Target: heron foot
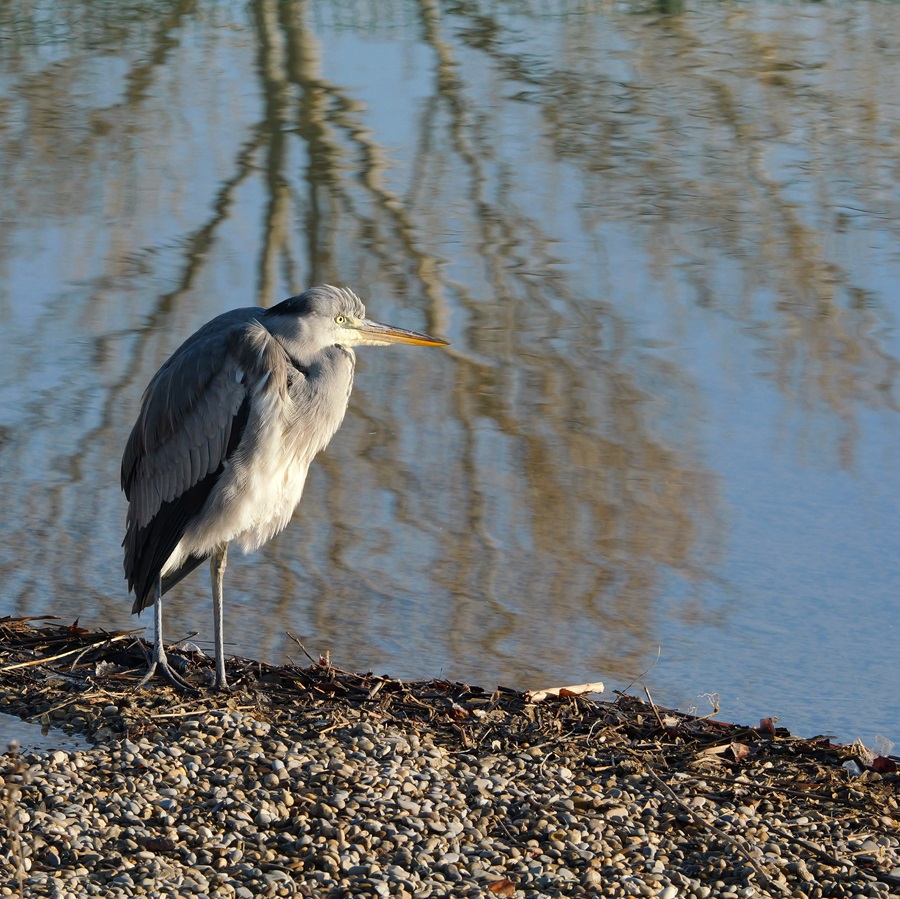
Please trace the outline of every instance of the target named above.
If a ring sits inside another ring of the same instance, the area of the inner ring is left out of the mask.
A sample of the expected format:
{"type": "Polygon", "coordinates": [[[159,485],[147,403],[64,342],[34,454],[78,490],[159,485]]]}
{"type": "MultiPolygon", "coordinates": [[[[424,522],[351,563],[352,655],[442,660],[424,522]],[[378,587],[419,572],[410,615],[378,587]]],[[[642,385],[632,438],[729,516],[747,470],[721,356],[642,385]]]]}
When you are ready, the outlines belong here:
{"type": "Polygon", "coordinates": [[[216,691],[227,694],[233,693],[236,689],[228,682],[224,673],[214,672],[209,669],[203,669],[202,676],[204,686],[216,691]]]}
{"type": "Polygon", "coordinates": [[[167,656],[162,646],[156,645],[147,672],[135,688],[140,689],[146,686],[158,669],[169,681],[177,689],[190,693],[199,693],[197,689],[189,683],[169,665],[167,656]]]}

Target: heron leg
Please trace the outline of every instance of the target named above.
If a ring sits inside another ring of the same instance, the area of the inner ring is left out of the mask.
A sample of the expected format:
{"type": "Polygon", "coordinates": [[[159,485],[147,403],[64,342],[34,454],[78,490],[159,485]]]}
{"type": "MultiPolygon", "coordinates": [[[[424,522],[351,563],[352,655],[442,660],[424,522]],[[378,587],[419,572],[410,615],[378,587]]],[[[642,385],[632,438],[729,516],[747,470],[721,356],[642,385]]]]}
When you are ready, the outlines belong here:
{"type": "Polygon", "coordinates": [[[157,586],[157,593],[154,605],[154,631],[155,635],[153,652],[148,670],[137,686],[137,690],[143,688],[150,680],[158,668],[175,687],[190,692],[197,692],[195,688],[190,685],[176,672],[169,665],[163,642],[162,625],[162,580],[160,576],[157,586]]]}
{"type": "Polygon", "coordinates": [[[214,622],[215,656],[216,670],[215,687],[220,690],[226,691],[230,689],[227,681],[224,660],[223,611],[223,579],[227,561],[227,543],[213,551],[210,560],[210,569],[212,585],[214,622]]]}

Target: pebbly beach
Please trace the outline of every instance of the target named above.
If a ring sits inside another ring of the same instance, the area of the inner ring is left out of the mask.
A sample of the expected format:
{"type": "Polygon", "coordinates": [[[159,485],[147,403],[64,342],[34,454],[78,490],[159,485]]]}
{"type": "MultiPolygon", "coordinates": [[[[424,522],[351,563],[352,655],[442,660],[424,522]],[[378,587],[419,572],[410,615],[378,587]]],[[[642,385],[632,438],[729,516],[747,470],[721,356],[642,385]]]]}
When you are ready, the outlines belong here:
{"type": "Polygon", "coordinates": [[[0,711],[43,725],[44,732],[78,735],[80,748],[9,749],[0,760],[0,895],[38,897],[399,897],[698,897],[874,897],[900,895],[900,780],[896,758],[875,756],[863,745],[837,746],[827,736],[796,737],[767,719],[748,727],[663,709],[646,696],[594,697],[567,691],[543,698],[511,688],[488,689],[440,680],[414,682],[338,670],[325,659],[281,667],[238,658],[228,662],[229,694],[210,687],[211,660],[185,650],[171,652],[196,694],[184,694],[159,681],[137,691],[147,646],[132,632],[96,633],[50,620],[0,619],[0,711]]]}

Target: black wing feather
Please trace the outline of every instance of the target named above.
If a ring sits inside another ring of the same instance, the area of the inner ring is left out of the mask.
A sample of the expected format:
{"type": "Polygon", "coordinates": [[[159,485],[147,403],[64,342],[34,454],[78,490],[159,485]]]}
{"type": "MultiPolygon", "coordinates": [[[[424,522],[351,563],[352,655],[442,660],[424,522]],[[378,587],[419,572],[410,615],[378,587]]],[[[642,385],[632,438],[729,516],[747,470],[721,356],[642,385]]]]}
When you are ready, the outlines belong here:
{"type": "MultiPolygon", "coordinates": [[[[184,509],[187,513],[182,524],[178,528],[178,539],[171,543],[159,564],[158,572],[183,535],[188,522],[193,514],[197,514],[202,508],[224,468],[224,463],[215,471],[192,488],[182,497],[184,509]]],[[[229,461],[237,449],[246,428],[250,412],[250,398],[248,393],[233,420],[224,460],[229,461]]],[[[207,555],[190,555],[177,570],[169,573],[162,578],[162,594],[164,595],[174,586],[209,558],[207,555]]],[[[133,612],[141,610],[133,608],[133,612]]],[[[154,601],[151,594],[150,602],[154,601]]]]}
{"type": "MultiPolygon", "coordinates": [[[[206,476],[175,500],[164,502],[157,513],[146,526],[136,532],[134,540],[136,548],[134,570],[130,573],[126,570],[129,587],[136,593],[131,613],[138,613],[155,601],[156,586],[159,574],[169,557],[184,535],[191,517],[199,513],[224,469],[223,464],[216,471],[206,476]]],[[[196,560],[190,568],[183,565],[174,575],[178,575],[173,581],[171,574],[164,579],[164,591],[176,583],[204,561],[204,557],[190,556],[189,560],[196,560]]]]}
{"type": "MultiPolygon", "coordinates": [[[[259,310],[237,310],[211,322],[179,348],[151,381],[143,400],[141,412],[127,444],[122,464],[122,485],[129,502],[126,535],[124,569],[129,588],[135,592],[134,613],[154,603],[159,574],[195,516],[199,514],[242,439],[250,417],[251,405],[247,378],[259,374],[260,354],[248,352],[247,328],[256,322],[246,314],[259,310]]],[[[204,556],[192,555],[163,579],[163,593],[203,562],[204,556]]]]}

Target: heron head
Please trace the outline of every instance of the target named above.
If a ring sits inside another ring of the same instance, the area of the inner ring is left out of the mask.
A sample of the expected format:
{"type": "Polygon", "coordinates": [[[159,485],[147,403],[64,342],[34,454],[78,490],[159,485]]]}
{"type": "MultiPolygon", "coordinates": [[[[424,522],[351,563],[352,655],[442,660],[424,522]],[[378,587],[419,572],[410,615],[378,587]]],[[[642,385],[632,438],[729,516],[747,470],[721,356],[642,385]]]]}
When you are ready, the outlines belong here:
{"type": "Polygon", "coordinates": [[[366,318],[364,305],[355,293],[348,289],[326,285],[312,288],[267,310],[265,318],[295,340],[301,340],[312,350],[338,345],[350,348],[361,345],[382,346],[398,343],[422,346],[446,346],[448,342],[425,334],[377,322],[366,318]]]}

